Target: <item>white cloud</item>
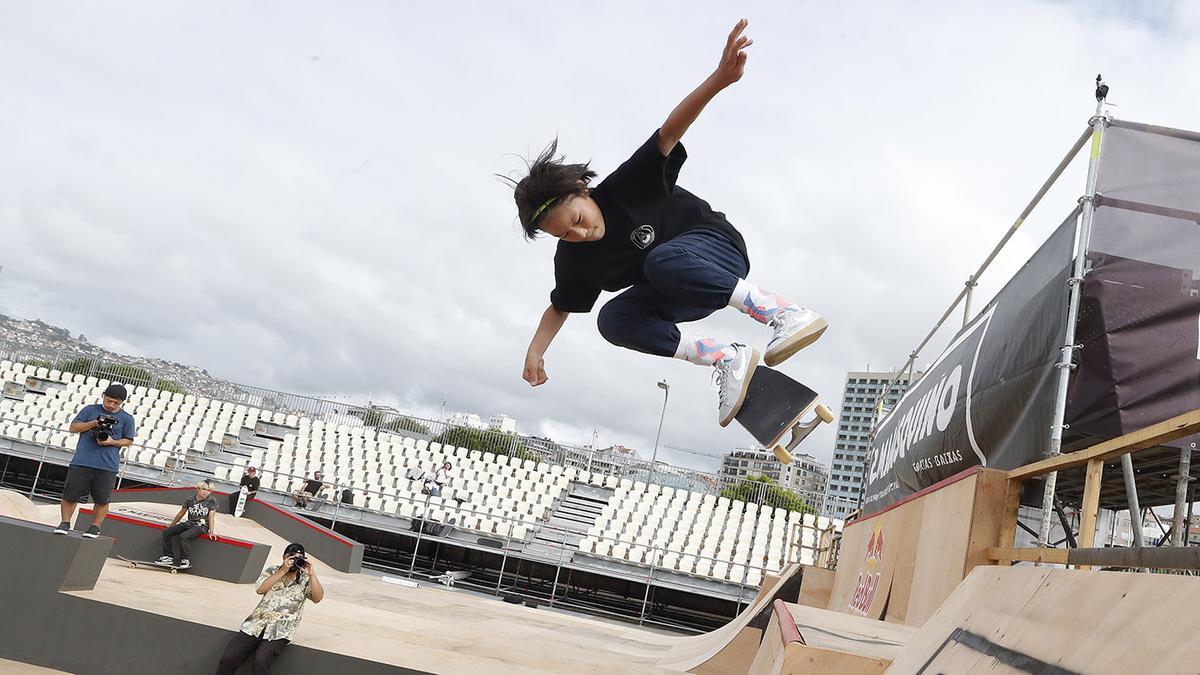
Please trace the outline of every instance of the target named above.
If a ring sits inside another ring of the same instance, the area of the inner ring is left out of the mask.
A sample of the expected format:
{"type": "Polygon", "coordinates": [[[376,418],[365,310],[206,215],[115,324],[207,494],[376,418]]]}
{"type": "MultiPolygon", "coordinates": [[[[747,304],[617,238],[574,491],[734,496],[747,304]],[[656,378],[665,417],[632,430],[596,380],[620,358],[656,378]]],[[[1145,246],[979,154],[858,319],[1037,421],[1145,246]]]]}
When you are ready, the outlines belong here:
{"type": "MultiPolygon", "coordinates": [[[[617,350],[596,334],[593,315],[572,318],[546,358],[551,382],[533,391],[520,380],[523,352],[552,285],[549,242],[523,243],[515,227],[510,193],[490,174],[512,170],[556,135],[570,158],[591,159],[602,176],[632,151],[713,65],[725,33],[737,17],[719,3],[567,5],[452,4],[419,9],[387,2],[346,7],[290,2],[232,6],[123,2],[123,11],[79,5],[66,15],[38,4],[7,5],[0,26],[0,146],[0,312],[53,321],[114,347],[189,362],[234,380],[306,392],[347,392],[427,412],[448,408],[514,415],[523,429],[577,442],[625,443],[650,452],[661,404],[660,378],[673,383],[662,443],[716,454],[749,440],[738,428],[718,429],[707,373],[690,365],[617,350]]],[[[690,158],[680,182],[709,200],[746,234],[755,281],[819,309],[834,326],[823,340],[785,366],[837,404],[845,371],[901,364],[1091,116],[1090,81],[1101,70],[1111,82],[1118,116],[1183,127],[1195,124],[1198,11],[1185,4],[907,3],[744,6],[755,42],[745,80],[715,100],[686,137],[690,158]]],[[[1070,172],[985,278],[976,307],[992,294],[1071,207],[1083,184],[1078,170],[1070,172]]],[[[725,311],[699,324],[702,331],[762,342],[765,333],[742,317],[725,311]]],[[[833,431],[823,430],[804,448],[824,461],[831,459],[833,431]]]]}

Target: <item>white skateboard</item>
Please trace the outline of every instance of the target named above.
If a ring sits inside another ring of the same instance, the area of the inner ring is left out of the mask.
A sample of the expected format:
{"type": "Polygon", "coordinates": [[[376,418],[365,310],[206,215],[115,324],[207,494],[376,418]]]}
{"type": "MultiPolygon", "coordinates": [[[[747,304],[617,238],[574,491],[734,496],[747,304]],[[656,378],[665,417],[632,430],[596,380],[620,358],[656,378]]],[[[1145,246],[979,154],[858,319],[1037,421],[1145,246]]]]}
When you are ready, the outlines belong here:
{"type": "Polygon", "coordinates": [[[247,501],[248,495],[248,487],[242,486],[240,490],[240,494],[234,511],[234,516],[239,518],[243,515],[247,501]]]}

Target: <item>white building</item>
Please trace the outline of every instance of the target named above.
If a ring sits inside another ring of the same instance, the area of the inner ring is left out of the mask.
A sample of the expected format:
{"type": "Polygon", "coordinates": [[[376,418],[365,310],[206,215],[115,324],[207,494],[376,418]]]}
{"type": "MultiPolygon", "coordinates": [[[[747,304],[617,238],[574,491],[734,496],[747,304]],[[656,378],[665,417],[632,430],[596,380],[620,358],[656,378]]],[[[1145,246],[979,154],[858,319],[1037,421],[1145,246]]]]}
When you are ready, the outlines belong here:
{"type": "Polygon", "coordinates": [[[516,433],[517,425],[516,419],[501,413],[497,413],[491,417],[489,424],[489,428],[504,433],[516,433]]]}

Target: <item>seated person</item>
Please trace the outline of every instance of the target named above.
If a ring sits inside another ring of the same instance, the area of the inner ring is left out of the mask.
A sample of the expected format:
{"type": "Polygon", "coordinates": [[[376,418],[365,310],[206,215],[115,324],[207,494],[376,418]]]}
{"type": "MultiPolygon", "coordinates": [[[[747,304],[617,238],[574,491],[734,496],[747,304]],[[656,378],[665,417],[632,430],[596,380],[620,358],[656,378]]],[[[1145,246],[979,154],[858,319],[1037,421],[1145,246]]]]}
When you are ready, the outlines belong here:
{"type": "Polygon", "coordinates": [[[322,472],[316,471],[311,479],[306,480],[298,491],[292,495],[295,500],[295,506],[301,508],[307,507],[309,499],[314,498],[320,498],[326,487],[322,481],[322,472]]]}
{"type": "Polygon", "coordinates": [[[250,500],[255,498],[257,493],[260,488],[261,480],[257,475],[257,471],[255,467],[248,467],[240,482],[239,491],[231,492],[228,497],[229,503],[229,514],[235,513],[236,507],[240,497],[240,487],[247,487],[247,504],[250,500]]]}
{"type": "Polygon", "coordinates": [[[162,532],[163,554],[156,562],[166,565],[172,564],[179,567],[190,567],[189,551],[191,542],[198,537],[205,534],[215,538],[215,515],[218,509],[216,499],[211,496],[212,484],[208,481],[202,481],[196,487],[196,495],[187,499],[168,527],[162,532]]]}
{"type": "Polygon", "coordinates": [[[431,496],[441,496],[444,489],[450,482],[451,478],[449,472],[452,467],[450,461],[445,461],[442,466],[432,475],[426,474],[423,489],[423,493],[431,496]]]}

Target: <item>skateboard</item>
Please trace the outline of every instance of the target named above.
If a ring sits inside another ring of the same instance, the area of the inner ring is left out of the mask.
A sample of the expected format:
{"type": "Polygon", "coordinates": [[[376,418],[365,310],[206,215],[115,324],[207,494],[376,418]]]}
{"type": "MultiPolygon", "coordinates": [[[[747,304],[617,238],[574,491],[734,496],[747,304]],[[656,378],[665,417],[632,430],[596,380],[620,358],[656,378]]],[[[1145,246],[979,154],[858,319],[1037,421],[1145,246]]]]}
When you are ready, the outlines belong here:
{"type": "Polygon", "coordinates": [[[234,516],[239,518],[243,515],[247,501],[248,495],[248,488],[245,486],[241,486],[239,495],[234,512],[234,516]]]}
{"type": "Polygon", "coordinates": [[[154,568],[168,571],[172,574],[176,574],[181,570],[185,570],[190,568],[190,566],[179,566],[168,564],[159,563],[156,561],[147,561],[131,559],[120,555],[115,556],[126,563],[131,568],[137,568],[141,567],[154,568]]]}
{"type": "Polygon", "coordinates": [[[779,461],[786,464],[792,462],[792,452],[820,423],[831,423],[834,418],[830,409],[819,402],[819,395],[811,389],[776,370],[760,365],[756,369],[749,385],[745,399],[735,419],[742,426],[763,446],[771,449],[779,461]],[[780,442],[789,431],[791,435],[785,444],[780,442]]]}

